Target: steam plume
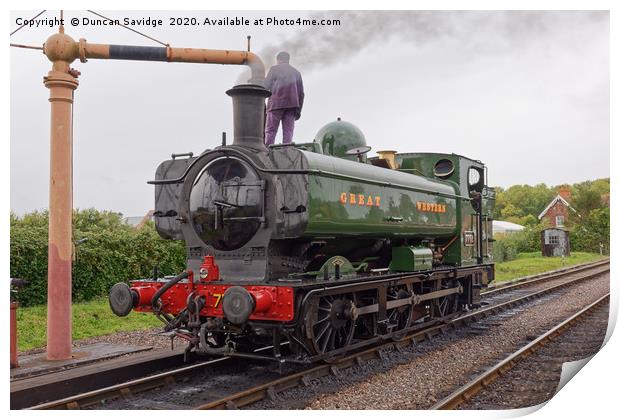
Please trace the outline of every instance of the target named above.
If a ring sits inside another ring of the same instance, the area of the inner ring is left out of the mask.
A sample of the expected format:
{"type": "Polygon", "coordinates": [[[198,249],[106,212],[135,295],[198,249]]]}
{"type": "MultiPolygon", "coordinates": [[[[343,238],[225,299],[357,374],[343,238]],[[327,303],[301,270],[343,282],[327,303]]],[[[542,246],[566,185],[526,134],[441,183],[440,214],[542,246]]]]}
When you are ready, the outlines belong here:
{"type": "Polygon", "coordinates": [[[602,11],[412,11],[334,11],[311,13],[309,19],[337,19],[341,22],[339,26],[315,26],[297,31],[289,38],[261,49],[259,54],[264,61],[267,69],[274,64],[275,56],[279,51],[288,51],[291,55],[291,64],[304,73],[339,62],[344,62],[360,53],[369,46],[390,41],[394,38],[420,46],[441,40],[462,39],[474,50],[515,48],[522,44],[532,40],[542,33],[555,28],[559,25],[565,25],[566,31],[580,20],[599,20],[608,19],[608,12],[602,11]]]}

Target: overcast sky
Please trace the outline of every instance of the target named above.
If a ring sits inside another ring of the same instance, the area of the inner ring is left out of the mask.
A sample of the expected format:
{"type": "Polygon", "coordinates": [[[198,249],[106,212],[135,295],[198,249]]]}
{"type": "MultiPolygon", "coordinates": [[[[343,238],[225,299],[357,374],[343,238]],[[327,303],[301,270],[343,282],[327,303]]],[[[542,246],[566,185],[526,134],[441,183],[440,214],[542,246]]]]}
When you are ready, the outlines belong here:
{"type": "MultiPolygon", "coordinates": [[[[292,54],[291,64],[299,68],[304,78],[306,100],[301,120],[296,124],[295,142],[311,141],[322,125],[339,117],[360,126],[373,150],[394,149],[403,152],[453,152],[481,160],[488,165],[490,185],[570,183],[609,176],[609,21],[607,12],[333,12],[234,12],[104,12],[112,18],[158,17],[164,19],[164,27],[139,29],[176,47],[245,49],[247,35],[252,35],[252,50],[265,53],[268,62],[273,52],[283,48],[292,54]],[[169,26],[168,17],[204,17],[293,18],[312,16],[340,18],[340,27],[301,28],[296,26],[260,26],[181,27],[169,26]]],[[[72,64],[82,72],[74,108],[74,207],[116,210],[128,216],[141,216],[153,207],[153,187],[145,183],[154,177],[156,166],[172,153],[197,152],[219,145],[222,130],[232,138],[231,99],[224,94],[245,72],[236,66],[91,60],[72,64]]],[[[47,207],[49,174],[49,93],[41,81],[51,65],[39,51],[11,49],[11,209],[19,214],[47,207]]],[[[157,46],[152,42],[120,27],[78,26],[65,29],[75,39],[86,38],[89,42],[157,46]]],[[[23,28],[10,42],[41,45],[55,28],[23,28]]],[[[66,12],[65,18],[96,17],[85,12],[66,12]]],[[[17,17],[31,18],[36,12],[12,13],[12,29],[17,17]]]]}

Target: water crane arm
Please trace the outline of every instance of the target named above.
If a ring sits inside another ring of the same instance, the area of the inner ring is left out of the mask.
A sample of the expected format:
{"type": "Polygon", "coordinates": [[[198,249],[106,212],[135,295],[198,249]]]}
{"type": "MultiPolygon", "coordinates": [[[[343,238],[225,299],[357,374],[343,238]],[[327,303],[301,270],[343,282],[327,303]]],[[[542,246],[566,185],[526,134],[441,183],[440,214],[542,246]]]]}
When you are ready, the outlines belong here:
{"type": "Polygon", "coordinates": [[[48,39],[44,46],[44,52],[51,62],[57,61],[59,55],[63,56],[61,61],[70,62],[79,58],[83,63],[88,59],[102,59],[173,62],[239,65],[247,65],[251,71],[250,83],[262,84],[265,77],[265,67],[260,57],[249,51],[222,50],[166,47],[154,47],[121,45],[99,44],[88,43],[85,39],[81,39],[77,42],[64,34],[56,34],[48,39]]]}

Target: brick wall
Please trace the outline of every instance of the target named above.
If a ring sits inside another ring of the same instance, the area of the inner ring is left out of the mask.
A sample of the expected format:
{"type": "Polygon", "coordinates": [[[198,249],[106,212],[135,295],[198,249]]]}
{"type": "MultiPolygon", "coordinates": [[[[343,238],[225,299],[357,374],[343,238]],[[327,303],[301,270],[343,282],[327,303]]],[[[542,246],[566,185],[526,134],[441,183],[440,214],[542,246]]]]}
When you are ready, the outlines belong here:
{"type": "Polygon", "coordinates": [[[565,204],[560,201],[558,201],[549,209],[543,218],[549,225],[553,227],[557,227],[556,220],[556,216],[564,216],[564,227],[568,223],[569,215],[569,208],[565,204]]]}

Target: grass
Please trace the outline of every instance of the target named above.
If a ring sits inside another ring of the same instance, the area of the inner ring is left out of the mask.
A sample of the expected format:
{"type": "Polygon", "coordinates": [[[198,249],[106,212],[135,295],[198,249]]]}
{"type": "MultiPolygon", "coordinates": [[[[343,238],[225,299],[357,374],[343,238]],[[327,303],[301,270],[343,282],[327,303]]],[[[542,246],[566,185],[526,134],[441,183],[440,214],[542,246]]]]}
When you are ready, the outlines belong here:
{"type": "MultiPolygon", "coordinates": [[[[77,340],[109,334],[158,327],[162,325],[152,314],[132,312],[126,317],[120,318],[113,314],[109,307],[107,298],[100,298],[89,302],[82,302],[73,304],[73,339],[77,340]]],[[[570,257],[563,259],[559,257],[542,257],[540,252],[519,254],[516,260],[496,264],[496,283],[516,278],[597,260],[603,258],[597,254],[577,252],[573,252],[570,257]]],[[[46,342],[46,305],[31,306],[17,309],[18,345],[19,350],[23,351],[44,346],[46,342]]]]}
{"type": "Polygon", "coordinates": [[[501,282],[520,277],[531,275],[575,265],[594,261],[607,257],[594,253],[576,252],[572,252],[569,257],[543,257],[541,252],[530,252],[528,253],[520,253],[515,260],[499,263],[496,264],[496,278],[495,282],[501,282]]]}
{"type": "MultiPolygon", "coordinates": [[[[127,316],[122,318],[115,315],[110,310],[107,298],[101,298],[87,302],[73,303],[73,339],[77,340],[124,331],[132,331],[162,326],[161,322],[149,313],[132,312],[127,316]]],[[[47,309],[45,305],[38,305],[29,307],[18,308],[17,313],[18,347],[19,351],[23,351],[44,346],[46,342],[46,321],[47,309]]]]}

